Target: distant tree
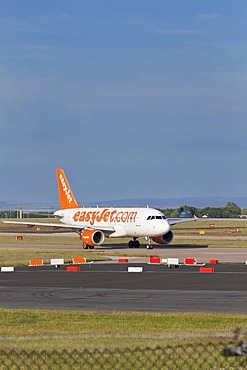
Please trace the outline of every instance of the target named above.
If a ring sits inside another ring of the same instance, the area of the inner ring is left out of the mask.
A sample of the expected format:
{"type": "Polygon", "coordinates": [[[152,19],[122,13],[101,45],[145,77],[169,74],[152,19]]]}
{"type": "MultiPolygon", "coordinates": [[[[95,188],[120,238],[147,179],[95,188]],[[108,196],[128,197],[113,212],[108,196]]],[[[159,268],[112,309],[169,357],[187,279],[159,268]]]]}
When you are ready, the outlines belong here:
{"type": "Polygon", "coordinates": [[[195,214],[197,217],[201,217],[205,215],[206,215],[211,218],[238,218],[241,214],[247,214],[247,210],[246,209],[244,213],[238,205],[232,202],[228,202],[226,206],[224,207],[210,207],[198,208],[186,205],[181,206],[177,209],[163,209],[162,212],[168,217],[172,218],[176,218],[180,217],[181,212],[182,213],[186,214],[186,217],[191,215],[193,217],[195,214]]]}
{"type": "Polygon", "coordinates": [[[163,212],[166,217],[171,218],[178,218],[179,216],[179,210],[177,209],[162,209],[161,211],[163,212]]]}
{"type": "Polygon", "coordinates": [[[223,210],[222,215],[223,218],[234,218],[239,217],[239,216],[241,213],[241,208],[236,204],[232,202],[228,202],[226,206],[223,210]]]}
{"type": "Polygon", "coordinates": [[[0,218],[16,218],[17,216],[17,211],[7,210],[2,210],[4,211],[0,211],[0,218]]]}

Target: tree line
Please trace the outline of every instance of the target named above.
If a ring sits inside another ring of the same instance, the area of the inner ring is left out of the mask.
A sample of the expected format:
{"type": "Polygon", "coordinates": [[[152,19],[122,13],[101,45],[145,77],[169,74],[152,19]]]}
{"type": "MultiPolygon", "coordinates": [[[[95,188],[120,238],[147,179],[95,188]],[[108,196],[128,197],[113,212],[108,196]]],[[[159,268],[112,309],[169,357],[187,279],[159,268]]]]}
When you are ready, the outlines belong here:
{"type": "MultiPolygon", "coordinates": [[[[199,208],[191,206],[185,205],[178,208],[170,209],[172,208],[162,209],[161,210],[166,216],[170,218],[187,217],[192,217],[196,216],[200,218],[201,217],[206,216],[210,218],[238,218],[242,214],[247,214],[247,209],[243,210],[236,204],[232,202],[228,202],[225,207],[209,207],[199,208]]],[[[2,210],[0,213],[0,218],[19,218],[19,211],[9,210],[2,210]]],[[[46,213],[42,215],[42,213],[34,213],[31,212],[27,213],[23,213],[22,218],[45,218],[50,216],[46,213]]],[[[50,215],[52,216],[52,212],[50,215]]]]}
{"type": "Polygon", "coordinates": [[[207,207],[201,208],[193,207],[186,205],[180,207],[180,208],[173,209],[167,208],[169,209],[162,209],[162,211],[166,216],[167,217],[171,218],[184,217],[193,217],[195,216],[201,218],[199,217],[220,218],[239,218],[239,217],[242,213],[242,211],[240,207],[236,204],[232,202],[228,202],[226,206],[224,207],[207,207]]]}
{"type": "MultiPolygon", "coordinates": [[[[22,214],[22,218],[47,218],[54,215],[53,214],[52,212],[51,212],[49,217],[49,213],[45,212],[47,213],[41,214],[43,213],[27,212],[23,212],[22,214]]],[[[3,210],[1,211],[0,212],[0,218],[19,218],[20,216],[20,211],[14,210],[3,210]]]]}

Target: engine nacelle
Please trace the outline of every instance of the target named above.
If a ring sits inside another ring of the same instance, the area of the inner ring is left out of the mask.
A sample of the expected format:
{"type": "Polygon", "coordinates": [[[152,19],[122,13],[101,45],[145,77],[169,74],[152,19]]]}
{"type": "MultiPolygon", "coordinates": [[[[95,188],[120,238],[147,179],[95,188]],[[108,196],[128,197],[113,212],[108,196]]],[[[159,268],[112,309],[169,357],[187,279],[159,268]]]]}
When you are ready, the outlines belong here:
{"type": "Polygon", "coordinates": [[[159,244],[168,244],[172,242],[173,238],[173,233],[174,232],[170,231],[169,232],[160,236],[152,238],[153,240],[154,241],[159,244]]]}
{"type": "Polygon", "coordinates": [[[81,238],[82,242],[90,246],[101,245],[104,241],[104,234],[102,231],[98,230],[86,230],[81,234],[81,238]]]}

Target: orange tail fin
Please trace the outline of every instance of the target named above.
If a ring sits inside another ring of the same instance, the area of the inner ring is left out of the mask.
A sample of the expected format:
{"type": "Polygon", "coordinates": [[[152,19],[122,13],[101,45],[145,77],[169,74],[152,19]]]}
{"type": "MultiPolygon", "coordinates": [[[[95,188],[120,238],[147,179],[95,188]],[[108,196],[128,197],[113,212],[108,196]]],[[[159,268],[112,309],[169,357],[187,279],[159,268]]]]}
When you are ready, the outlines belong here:
{"type": "Polygon", "coordinates": [[[60,200],[61,209],[62,209],[80,208],[76,201],[68,182],[63,170],[61,169],[57,169],[57,177],[58,185],[60,200]]]}

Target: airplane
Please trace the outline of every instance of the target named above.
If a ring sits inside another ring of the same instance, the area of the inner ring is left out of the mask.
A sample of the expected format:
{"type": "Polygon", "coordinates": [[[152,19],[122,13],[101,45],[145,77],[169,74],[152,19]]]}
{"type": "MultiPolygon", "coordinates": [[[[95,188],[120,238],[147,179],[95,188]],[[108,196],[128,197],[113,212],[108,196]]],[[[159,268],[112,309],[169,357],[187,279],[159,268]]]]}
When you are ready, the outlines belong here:
{"type": "Polygon", "coordinates": [[[140,243],[138,238],[143,237],[147,240],[147,249],[153,249],[152,241],[158,244],[166,245],[172,242],[173,238],[172,226],[178,223],[187,222],[196,220],[196,218],[180,219],[167,219],[161,211],[151,208],[101,208],[97,207],[91,208],[80,207],[77,202],[62,168],[56,169],[60,203],[60,210],[54,211],[54,216],[61,221],[61,224],[55,223],[26,222],[4,221],[6,223],[22,224],[30,226],[46,226],[55,229],[62,228],[79,234],[84,249],[94,249],[95,246],[100,246],[104,241],[106,237],[113,238],[132,238],[128,243],[128,248],[140,248],[140,243]]]}

